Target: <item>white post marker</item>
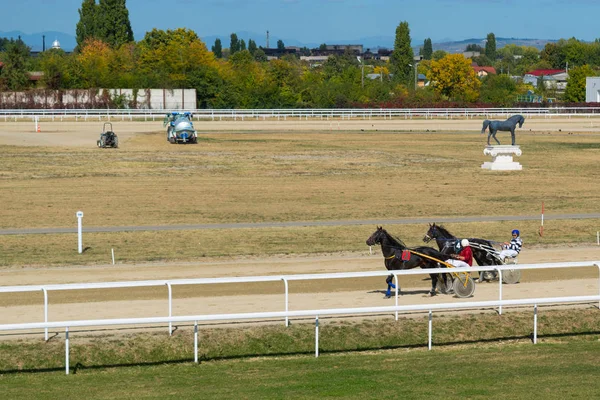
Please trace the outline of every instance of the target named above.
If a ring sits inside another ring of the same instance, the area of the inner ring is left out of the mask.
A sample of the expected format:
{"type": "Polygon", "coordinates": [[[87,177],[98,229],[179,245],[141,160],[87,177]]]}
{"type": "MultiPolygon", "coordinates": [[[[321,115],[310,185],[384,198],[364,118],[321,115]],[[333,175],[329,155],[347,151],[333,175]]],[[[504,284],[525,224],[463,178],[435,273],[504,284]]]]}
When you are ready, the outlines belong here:
{"type": "Polygon", "coordinates": [[[540,232],[540,236],[543,236],[543,232],[544,218],[544,202],[542,202],[542,206],[541,221],[540,232]]]}
{"type": "Polygon", "coordinates": [[[112,258],[112,263],[114,266],[115,262],[114,253],[114,248],[111,248],[112,258]]]}
{"type": "Polygon", "coordinates": [[[82,223],[83,213],[82,211],[78,211],[76,214],[76,215],[78,219],[78,253],[81,254],[82,252],[82,223]]]}

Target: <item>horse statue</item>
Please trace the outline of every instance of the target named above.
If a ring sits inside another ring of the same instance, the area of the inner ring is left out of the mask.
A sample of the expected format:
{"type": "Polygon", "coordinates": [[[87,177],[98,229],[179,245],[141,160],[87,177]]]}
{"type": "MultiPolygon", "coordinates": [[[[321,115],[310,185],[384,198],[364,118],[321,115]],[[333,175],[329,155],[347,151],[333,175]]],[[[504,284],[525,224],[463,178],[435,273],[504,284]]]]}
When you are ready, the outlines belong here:
{"type": "MultiPolygon", "coordinates": [[[[447,255],[448,254],[456,253],[455,248],[460,241],[460,239],[453,235],[445,228],[441,225],[437,225],[434,223],[429,225],[429,229],[423,238],[423,242],[427,243],[435,239],[440,252],[447,255]]],[[[497,253],[493,247],[493,243],[489,240],[476,238],[468,238],[473,253],[473,257],[479,266],[492,265],[503,265],[503,262],[496,255],[497,253]]],[[[495,272],[483,271],[480,274],[480,281],[494,279],[495,272]]]]}
{"type": "Polygon", "coordinates": [[[487,140],[488,147],[490,144],[490,136],[500,145],[500,143],[496,137],[497,131],[511,131],[512,145],[514,146],[516,142],[515,137],[515,128],[518,123],[520,129],[526,119],[521,115],[514,115],[504,121],[491,120],[483,120],[483,126],[481,131],[482,135],[489,127],[489,132],[487,140]]]}
{"type": "MultiPolygon", "coordinates": [[[[386,230],[381,227],[377,227],[377,229],[366,241],[367,245],[372,246],[376,244],[380,244],[384,258],[384,263],[387,270],[403,270],[412,269],[417,267],[424,268],[442,268],[446,266],[437,262],[434,260],[445,260],[447,257],[440,252],[431,247],[424,246],[413,248],[408,248],[402,241],[391,236],[386,230]],[[427,256],[432,258],[423,257],[427,256]]],[[[436,296],[436,287],[440,278],[443,285],[440,286],[443,293],[450,293],[446,289],[448,286],[446,277],[440,277],[436,274],[430,274],[432,283],[430,296],[436,296]]],[[[386,279],[387,286],[386,297],[391,297],[391,288],[397,288],[392,282],[394,274],[390,274],[386,279]]],[[[400,288],[398,283],[398,292],[400,292],[400,288]]]]}

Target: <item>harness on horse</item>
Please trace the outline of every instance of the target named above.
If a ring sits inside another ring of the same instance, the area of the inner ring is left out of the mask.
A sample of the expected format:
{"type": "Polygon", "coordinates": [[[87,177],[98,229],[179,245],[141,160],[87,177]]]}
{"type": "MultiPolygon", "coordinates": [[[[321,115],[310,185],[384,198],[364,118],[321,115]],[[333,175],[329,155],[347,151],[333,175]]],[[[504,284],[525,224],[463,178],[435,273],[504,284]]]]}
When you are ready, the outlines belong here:
{"type": "MultiPolygon", "coordinates": [[[[404,261],[409,261],[412,254],[425,258],[429,259],[436,262],[444,265],[449,268],[454,268],[454,266],[453,265],[446,262],[438,259],[434,257],[412,250],[403,250],[401,256],[401,260],[404,261]]],[[[397,254],[395,254],[384,258],[387,260],[390,260],[396,258],[397,258],[397,254]]]]}

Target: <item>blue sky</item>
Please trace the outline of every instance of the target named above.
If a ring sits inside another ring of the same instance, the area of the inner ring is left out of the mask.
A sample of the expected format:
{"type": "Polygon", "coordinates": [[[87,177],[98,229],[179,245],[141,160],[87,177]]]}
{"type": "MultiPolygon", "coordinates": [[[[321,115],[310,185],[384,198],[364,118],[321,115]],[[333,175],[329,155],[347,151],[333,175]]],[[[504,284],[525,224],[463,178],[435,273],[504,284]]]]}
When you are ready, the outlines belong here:
{"type": "MultiPolygon", "coordinates": [[[[402,21],[408,21],[413,41],[429,37],[435,42],[485,37],[491,31],[498,37],[555,39],[575,37],[582,40],[591,41],[600,36],[597,21],[600,11],[600,2],[596,0],[519,0],[336,0],[126,0],[136,41],[152,28],[169,29],[184,27],[194,30],[200,37],[222,35],[244,31],[264,35],[268,29],[272,37],[297,40],[306,43],[331,43],[375,36],[393,37],[397,26],[402,21]]],[[[21,31],[27,34],[45,31],[57,31],[74,35],[82,0],[0,0],[0,8],[4,17],[0,21],[0,32],[21,31]]]]}

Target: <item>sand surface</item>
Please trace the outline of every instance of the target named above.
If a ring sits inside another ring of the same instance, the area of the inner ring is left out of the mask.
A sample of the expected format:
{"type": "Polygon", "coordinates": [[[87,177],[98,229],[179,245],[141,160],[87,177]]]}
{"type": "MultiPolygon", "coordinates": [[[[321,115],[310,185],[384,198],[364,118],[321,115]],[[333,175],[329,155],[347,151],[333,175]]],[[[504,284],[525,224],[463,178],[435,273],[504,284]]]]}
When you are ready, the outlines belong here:
{"type": "MultiPolygon", "coordinates": [[[[12,267],[0,269],[1,286],[142,280],[149,280],[341,272],[376,271],[383,270],[383,258],[376,248],[374,254],[338,254],[310,257],[290,257],[249,258],[185,263],[130,264],[33,268],[12,267]]],[[[130,289],[59,292],[49,292],[49,321],[88,319],[168,316],[167,289],[163,286],[139,292],[130,289]]],[[[283,283],[248,283],[237,285],[199,285],[192,287],[173,287],[173,315],[232,313],[284,310],[283,283]]],[[[313,131],[317,130],[396,131],[452,131],[472,133],[481,129],[481,120],[376,120],[258,121],[196,121],[195,126],[199,132],[222,131],[313,131]]],[[[385,278],[358,278],[358,279],[302,281],[290,282],[289,310],[393,305],[394,299],[384,299],[385,278]]],[[[0,122],[0,144],[24,146],[94,147],[103,127],[100,121],[58,122],[41,121],[41,133],[34,132],[33,122],[0,122]]],[[[503,285],[503,297],[507,299],[599,294],[598,268],[589,267],[580,269],[557,269],[542,271],[524,271],[520,284],[503,285]]],[[[400,304],[415,304],[498,299],[498,283],[478,283],[473,299],[459,299],[449,295],[424,297],[431,284],[426,275],[403,279],[400,304]]],[[[34,322],[43,321],[43,296],[41,292],[0,294],[0,324],[34,322]]],[[[596,134],[600,131],[600,119],[530,118],[519,134],[569,134],[573,132],[596,134]]],[[[536,263],[600,260],[600,247],[590,246],[564,249],[525,249],[519,259],[519,264],[536,263]]],[[[113,121],[113,127],[123,147],[132,137],[163,131],[162,120],[143,122],[113,121]]],[[[12,338],[14,334],[0,333],[0,338],[12,338]]]]}
{"type": "MultiPolygon", "coordinates": [[[[0,270],[0,280],[4,286],[142,280],[155,280],[321,273],[371,271],[383,271],[383,258],[378,250],[372,254],[337,254],[309,257],[289,256],[224,260],[167,264],[163,263],[55,267],[51,268],[7,268],[0,270]]],[[[87,319],[155,317],[168,315],[168,295],[165,285],[141,291],[137,297],[134,289],[86,290],[49,293],[49,321],[87,319]]],[[[281,282],[182,286],[173,286],[173,315],[181,315],[284,311],[284,288],[281,282]]],[[[385,281],[383,277],[332,280],[290,281],[289,310],[356,307],[385,306],[394,305],[394,299],[384,298],[385,281]]],[[[503,285],[503,299],[593,295],[600,293],[598,267],[586,267],[523,271],[521,282],[513,285],[503,285]]],[[[498,299],[499,283],[478,283],[474,295],[471,299],[460,299],[451,295],[425,296],[431,285],[427,275],[419,275],[401,279],[402,291],[399,301],[400,305],[493,300],[498,299]]],[[[519,264],[600,260],[600,247],[591,246],[565,249],[525,249],[519,257],[519,264]]],[[[22,297],[22,302],[13,300],[15,304],[0,308],[0,324],[43,321],[43,296],[40,291],[13,295],[22,297]]],[[[0,334],[0,337],[11,338],[13,334],[0,334]]]]}

